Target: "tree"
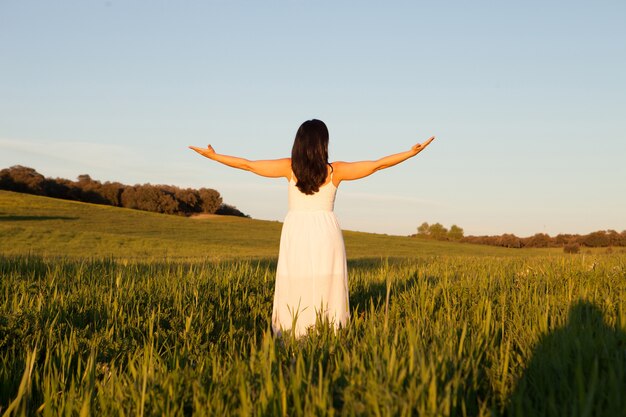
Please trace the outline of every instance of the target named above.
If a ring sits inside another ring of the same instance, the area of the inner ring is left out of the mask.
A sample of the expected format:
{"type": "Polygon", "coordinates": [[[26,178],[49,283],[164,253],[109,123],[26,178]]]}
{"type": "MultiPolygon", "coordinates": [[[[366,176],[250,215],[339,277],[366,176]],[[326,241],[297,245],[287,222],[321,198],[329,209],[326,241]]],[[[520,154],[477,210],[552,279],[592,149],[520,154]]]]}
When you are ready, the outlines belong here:
{"type": "Polygon", "coordinates": [[[613,230],[607,230],[606,233],[607,233],[607,237],[609,241],[609,245],[612,246],[619,246],[621,239],[620,240],[620,235],[617,231],[613,230]]]}
{"type": "Polygon", "coordinates": [[[76,181],[60,178],[46,178],[31,168],[17,165],[10,168],[0,170],[0,189],[79,201],[117,206],[167,214],[216,213],[222,207],[221,211],[234,215],[247,216],[232,206],[224,205],[219,192],[213,189],[203,188],[197,190],[189,188],[183,189],[175,186],[165,185],[138,184],[130,186],[115,182],[101,182],[93,179],[87,174],[82,174],[78,176],[76,181]]]}
{"type": "Polygon", "coordinates": [[[429,231],[429,225],[427,222],[423,222],[417,229],[417,235],[421,237],[428,237],[429,231]]]}
{"type": "Polygon", "coordinates": [[[582,237],[582,244],[588,247],[605,247],[610,245],[610,239],[608,234],[604,231],[596,231],[582,237]]]}
{"type": "Polygon", "coordinates": [[[548,234],[542,233],[537,233],[530,237],[525,239],[524,246],[531,247],[541,248],[545,248],[550,247],[552,243],[552,239],[548,234]]]}
{"type": "Polygon", "coordinates": [[[107,202],[107,204],[118,207],[122,206],[122,194],[126,186],[118,182],[105,182],[102,186],[99,191],[101,195],[107,202]]]}
{"type": "Polygon", "coordinates": [[[496,241],[496,245],[499,246],[511,248],[520,248],[524,245],[522,245],[522,240],[518,237],[513,234],[503,234],[503,235],[499,237],[496,241]]]}
{"type": "Polygon", "coordinates": [[[72,200],[76,198],[76,190],[72,183],[68,180],[54,179],[47,178],[44,184],[44,195],[55,198],[72,200]]]}
{"type": "Polygon", "coordinates": [[[0,177],[3,177],[2,183],[12,188],[4,188],[12,191],[23,192],[40,195],[43,194],[45,179],[43,175],[42,175],[32,168],[17,165],[0,171],[0,177]]]}
{"type": "Polygon", "coordinates": [[[437,224],[430,225],[429,228],[429,236],[434,239],[439,240],[445,240],[447,236],[448,231],[444,226],[439,223],[435,223],[437,224]]]}
{"type": "Polygon", "coordinates": [[[78,184],[89,184],[93,182],[92,178],[87,174],[82,174],[78,176],[77,179],[78,184]]]}
{"type": "Polygon", "coordinates": [[[166,214],[174,214],[178,212],[178,202],[167,189],[149,184],[144,184],[126,188],[122,194],[122,203],[124,207],[166,214]]]}
{"type": "Polygon", "coordinates": [[[82,174],[77,177],[77,181],[72,185],[79,190],[79,194],[78,199],[80,201],[98,204],[110,204],[108,200],[103,196],[102,191],[102,185],[100,181],[94,180],[87,174],[82,174]]]}
{"type": "Polygon", "coordinates": [[[216,190],[204,188],[202,188],[198,190],[199,192],[200,200],[202,201],[201,205],[203,214],[204,213],[214,214],[220,207],[222,203],[222,199],[220,195],[216,190]]]}
{"type": "Polygon", "coordinates": [[[179,208],[181,212],[188,213],[198,213],[202,211],[202,202],[199,191],[190,188],[184,189],[179,189],[177,188],[175,192],[175,197],[179,203],[179,208]]]}
{"type": "Polygon", "coordinates": [[[9,169],[2,169],[4,170],[0,170],[0,189],[4,190],[15,191],[19,191],[16,189],[18,186],[14,181],[12,177],[11,177],[9,169]]]}
{"type": "Polygon", "coordinates": [[[578,235],[568,234],[558,234],[554,239],[556,245],[561,246],[563,246],[569,243],[572,243],[576,241],[579,237],[578,235]]]}
{"type": "Polygon", "coordinates": [[[464,235],[464,232],[462,228],[456,225],[452,225],[449,230],[447,234],[447,236],[449,240],[458,241],[462,239],[464,235]]]}

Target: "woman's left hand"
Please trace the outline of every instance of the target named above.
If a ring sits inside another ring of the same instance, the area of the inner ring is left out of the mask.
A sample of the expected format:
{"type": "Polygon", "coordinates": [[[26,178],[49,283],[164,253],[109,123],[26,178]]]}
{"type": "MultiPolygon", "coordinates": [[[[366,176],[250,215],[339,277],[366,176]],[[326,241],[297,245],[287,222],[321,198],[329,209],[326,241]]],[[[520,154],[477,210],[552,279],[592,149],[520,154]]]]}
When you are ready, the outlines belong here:
{"type": "Polygon", "coordinates": [[[415,155],[420,152],[428,146],[435,138],[434,136],[433,136],[423,143],[419,144],[421,143],[416,144],[411,148],[412,152],[414,152],[415,155]]]}
{"type": "Polygon", "coordinates": [[[206,157],[210,159],[214,159],[215,154],[216,154],[212,146],[210,144],[205,148],[201,148],[193,146],[189,146],[189,148],[206,157]]]}

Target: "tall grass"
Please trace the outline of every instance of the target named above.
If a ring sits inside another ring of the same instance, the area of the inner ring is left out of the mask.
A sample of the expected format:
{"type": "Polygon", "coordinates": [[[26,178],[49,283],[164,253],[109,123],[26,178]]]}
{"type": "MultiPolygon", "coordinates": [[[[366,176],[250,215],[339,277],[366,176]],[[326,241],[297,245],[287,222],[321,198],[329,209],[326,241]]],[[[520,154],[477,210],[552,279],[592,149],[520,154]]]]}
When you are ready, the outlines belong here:
{"type": "Polygon", "coordinates": [[[326,323],[321,323],[303,339],[273,336],[269,330],[275,266],[272,261],[206,262],[132,262],[109,259],[77,260],[13,256],[0,258],[0,412],[4,415],[142,415],[279,415],[284,416],[329,415],[419,416],[626,415],[626,280],[626,257],[616,254],[592,257],[583,255],[523,258],[460,257],[446,256],[391,261],[363,260],[350,263],[351,320],[347,327],[336,332],[326,323]]]}

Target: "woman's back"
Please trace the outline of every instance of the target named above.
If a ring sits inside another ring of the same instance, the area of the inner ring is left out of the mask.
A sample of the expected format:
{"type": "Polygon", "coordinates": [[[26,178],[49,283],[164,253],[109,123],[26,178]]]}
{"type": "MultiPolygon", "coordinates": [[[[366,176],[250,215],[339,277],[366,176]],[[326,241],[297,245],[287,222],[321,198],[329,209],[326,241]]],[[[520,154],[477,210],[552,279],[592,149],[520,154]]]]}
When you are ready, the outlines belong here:
{"type": "Polygon", "coordinates": [[[289,211],[314,211],[318,210],[325,211],[334,211],[334,204],[337,188],[333,183],[331,171],[329,182],[319,187],[319,191],[311,195],[305,194],[298,189],[296,185],[296,181],[293,177],[289,182],[288,193],[289,211]]]}
{"type": "Polygon", "coordinates": [[[278,262],[272,323],[275,332],[279,333],[283,330],[291,329],[299,336],[305,334],[309,328],[315,324],[319,314],[330,321],[336,326],[344,326],[347,322],[349,314],[346,255],[341,229],[333,211],[337,187],[333,182],[331,171],[325,181],[314,194],[306,195],[296,185],[297,181],[292,174],[288,185],[289,209],[283,224],[278,262]]]}

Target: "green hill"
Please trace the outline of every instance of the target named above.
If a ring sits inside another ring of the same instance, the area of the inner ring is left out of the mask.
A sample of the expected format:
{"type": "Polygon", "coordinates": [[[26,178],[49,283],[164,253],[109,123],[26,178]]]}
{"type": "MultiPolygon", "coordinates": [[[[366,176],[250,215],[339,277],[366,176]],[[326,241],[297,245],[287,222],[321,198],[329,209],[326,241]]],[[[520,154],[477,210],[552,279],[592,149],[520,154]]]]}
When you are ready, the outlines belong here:
{"type": "MultiPolygon", "coordinates": [[[[0,253],[5,255],[30,254],[47,256],[141,258],[207,258],[213,260],[239,258],[275,258],[278,253],[281,223],[228,216],[214,216],[202,219],[189,218],[50,198],[5,191],[0,191],[0,253]]],[[[473,255],[506,256],[537,253],[546,254],[545,250],[519,250],[446,242],[438,242],[414,238],[345,231],[344,235],[349,258],[414,257],[425,255],[473,255]]]]}

